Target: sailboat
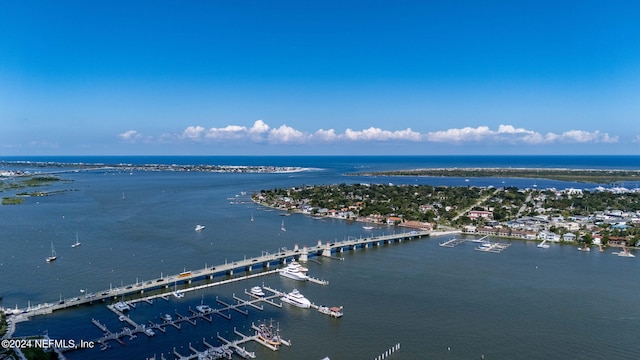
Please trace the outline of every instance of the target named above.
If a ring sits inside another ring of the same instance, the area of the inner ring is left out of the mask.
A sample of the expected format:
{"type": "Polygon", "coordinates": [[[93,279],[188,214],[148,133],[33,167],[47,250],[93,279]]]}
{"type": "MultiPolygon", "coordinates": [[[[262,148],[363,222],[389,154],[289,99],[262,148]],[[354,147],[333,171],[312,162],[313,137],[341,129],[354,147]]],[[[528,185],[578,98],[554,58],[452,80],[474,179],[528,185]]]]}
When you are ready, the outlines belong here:
{"type": "Polygon", "coordinates": [[[51,256],[50,256],[46,258],[46,262],[51,262],[56,260],[57,258],[54,248],[53,243],[51,243],[51,249],[52,253],[51,256]]]}
{"type": "Polygon", "coordinates": [[[126,199],[125,194],[123,191],[121,199],[124,200],[126,199]]]}
{"type": "Polygon", "coordinates": [[[81,245],[81,243],[79,241],[78,233],[76,233],[76,242],[70,246],[73,248],[75,248],[81,245]]]}
{"type": "Polygon", "coordinates": [[[252,213],[250,221],[253,222],[254,222],[254,218],[253,213],[252,213]]]}
{"type": "Polygon", "coordinates": [[[284,224],[284,220],[282,220],[281,226],[281,230],[284,232],[286,232],[286,229],[284,224]]]}

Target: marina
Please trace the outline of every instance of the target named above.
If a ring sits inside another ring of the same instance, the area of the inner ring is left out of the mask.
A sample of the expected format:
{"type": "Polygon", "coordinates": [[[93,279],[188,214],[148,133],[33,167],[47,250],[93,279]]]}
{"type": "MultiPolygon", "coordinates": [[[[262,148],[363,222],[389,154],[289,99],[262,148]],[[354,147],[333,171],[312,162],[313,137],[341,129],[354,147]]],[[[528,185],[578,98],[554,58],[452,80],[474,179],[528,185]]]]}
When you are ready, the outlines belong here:
{"type": "MultiPolygon", "coordinates": [[[[150,301],[157,298],[164,298],[172,294],[177,297],[183,296],[185,292],[194,291],[214,286],[258,276],[267,275],[280,270],[267,270],[274,264],[284,264],[289,259],[297,259],[302,262],[306,262],[310,257],[316,256],[333,257],[332,254],[347,251],[419,239],[430,236],[434,232],[426,231],[413,231],[404,233],[370,237],[325,243],[319,240],[316,246],[299,248],[296,244],[292,250],[281,249],[280,253],[268,254],[257,257],[235,261],[191,271],[185,271],[177,274],[146,281],[140,281],[120,288],[112,288],[94,293],[89,296],[77,297],[31,306],[26,308],[6,309],[7,313],[28,318],[33,316],[49,314],[55,311],[71,307],[127,297],[131,298],[129,304],[139,301],[150,301]],[[196,285],[195,282],[206,280],[213,280],[215,276],[224,276],[233,278],[212,283],[196,285]],[[263,268],[262,272],[234,278],[234,273],[241,272],[250,273],[257,268],[263,268]],[[172,284],[175,289],[178,283],[182,285],[180,290],[167,291],[172,284]],[[143,295],[153,290],[160,292],[147,297],[143,295]]],[[[318,284],[327,285],[326,281],[304,275],[295,280],[307,281],[318,284]]]]}
{"type": "MultiPolygon", "coordinates": [[[[120,303],[106,306],[120,321],[128,324],[119,331],[112,331],[97,319],[92,319],[91,322],[103,333],[102,337],[92,340],[100,346],[100,350],[104,351],[112,348],[109,342],[114,341],[123,346],[125,345],[124,339],[133,342],[140,334],[149,337],[155,336],[156,332],[167,333],[167,327],[172,327],[181,331],[183,323],[197,326],[199,321],[205,321],[209,323],[213,321],[211,315],[217,315],[227,320],[231,320],[231,312],[234,311],[245,316],[249,316],[248,307],[261,311],[265,309],[256,303],[265,303],[281,309],[283,304],[271,300],[287,295],[283,292],[264,286],[260,288],[272,293],[269,295],[255,296],[256,289],[244,292],[252,298],[248,300],[239,298],[234,293],[232,296],[236,303],[230,304],[216,297],[216,302],[224,306],[220,308],[212,308],[202,302],[193,311],[189,306],[189,315],[184,315],[176,311],[173,315],[165,314],[161,317],[162,322],[154,322],[149,320],[147,324],[139,323],[133,320],[130,313],[126,314],[122,311],[131,311],[131,308],[127,309],[120,303]]],[[[240,345],[250,341],[256,342],[273,351],[277,351],[281,345],[291,346],[290,341],[282,340],[279,328],[273,328],[273,324],[268,325],[264,322],[256,325],[252,322],[251,327],[255,331],[255,335],[245,335],[234,328],[234,333],[241,338],[233,341],[222,337],[218,332],[217,336],[222,345],[215,347],[203,340],[208,349],[198,350],[189,344],[190,355],[182,355],[174,349],[175,359],[218,359],[225,358],[230,359],[234,353],[243,358],[256,358],[255,353],[250,352],[240,345]]],[[[325,312],[323,307],[313,306],[321,312],[331,316],[338,317],[343,315],[332,314],[333,308],[325,312]]],[[[70,352],[79,349],[75,348],[56,349],[60,352],[70,352]]]]}

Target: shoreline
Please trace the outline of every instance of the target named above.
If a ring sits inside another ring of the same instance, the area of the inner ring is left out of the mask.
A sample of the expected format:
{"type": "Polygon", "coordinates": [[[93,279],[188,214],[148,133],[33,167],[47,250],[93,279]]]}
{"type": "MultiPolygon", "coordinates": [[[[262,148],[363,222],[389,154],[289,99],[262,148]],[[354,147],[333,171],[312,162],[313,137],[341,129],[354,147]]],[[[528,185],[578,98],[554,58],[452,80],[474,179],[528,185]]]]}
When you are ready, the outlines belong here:
{"type": "Polygon", "coordinates": [[[527,168],[521,167],[517,168],[503,167],[468,167],[464,168],[454,167],[448,168],[426,168],[386,171],[353,173],[345,174],[347,176],[403,176],[436,177],[475,178],[481,177],[490,178],[527,178],[594,183],[611,183],[627,181],[640,181],[640,170],[606,169],[537,168],[527,168]]]}

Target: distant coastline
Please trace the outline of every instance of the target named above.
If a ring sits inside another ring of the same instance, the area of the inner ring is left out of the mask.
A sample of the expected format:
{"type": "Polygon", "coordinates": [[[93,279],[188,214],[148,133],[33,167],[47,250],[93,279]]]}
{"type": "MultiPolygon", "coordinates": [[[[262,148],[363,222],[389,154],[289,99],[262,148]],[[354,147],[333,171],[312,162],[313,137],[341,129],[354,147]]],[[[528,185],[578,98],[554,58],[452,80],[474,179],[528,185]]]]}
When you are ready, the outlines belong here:
{"type": "MultiPolygon", "coordinates": [[[[0,161],[0,166],[28,166],[34,168],[61,169],[59,171],[53,170],[46,173],[52,173],[73,171],[104,170],[137,171],[163,171],[186,172],[210,172],[233,173],[291,173],[304,171],[309,169],[301,167],[287,166],[253,165],[219,165],[199,164],[195,165],[185,164],[137,164],[125,163],[111,164],[101,163],[65,162],[25,161],[0,161]]],[[[29,176],[34,174],[21,171],[2,171],[0,176],[29,176]]]]}
{"type": "Polygon", "coordinates": [[[418,169],[387,171],[355,173],[347,175],[362,176],[418,176],[441,177],[458,177],[463,178],[472,177],[513,178],[532,178],[593,183],[612,183],[624,181],[640,181],[640,170],[598,169],[579,169],[557,168],[511,168],[493,167],[491,168],[446,168],[418,169]]]}

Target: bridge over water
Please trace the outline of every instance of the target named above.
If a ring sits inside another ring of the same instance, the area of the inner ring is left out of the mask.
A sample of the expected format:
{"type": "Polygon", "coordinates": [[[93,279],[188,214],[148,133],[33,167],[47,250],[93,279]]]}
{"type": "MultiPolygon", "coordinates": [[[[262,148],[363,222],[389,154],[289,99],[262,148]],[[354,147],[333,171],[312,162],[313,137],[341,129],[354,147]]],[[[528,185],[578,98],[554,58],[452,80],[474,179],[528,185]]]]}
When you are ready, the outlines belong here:
{"type": "Polygon", "coordinates": [[[123,286],[85,295],[81,297],[68,298],[55,302],[36,305],[21,309],[5,309],[6,313],[27,317],[52,313],[54,311],[84,304],[90,304],[110,300],[122,299],[126,296],[142,296],[147,292],[171,288],[180,285],[188,288],[197,286],[193,282],[212,280],[216,277],[225,277],[232,276],[237,272],[251,272],[258,268],[265,269],[286,263],[287,259],[296,259],[305,263],[309,258],[318,256],[331,257],[335,254],[347,251],[419,239],[437,233],[432,231],[412,231],[402,233],[378,236],[355,238],[351,238],[342,241],[326,242],[319,240],[316,246],[309,247],[305,246],[301,248],[296,244],[292,250],[282,248],[278,253],[267,253],[256,257],[235,261],[191,271],[189,271],[123,286]]]}

